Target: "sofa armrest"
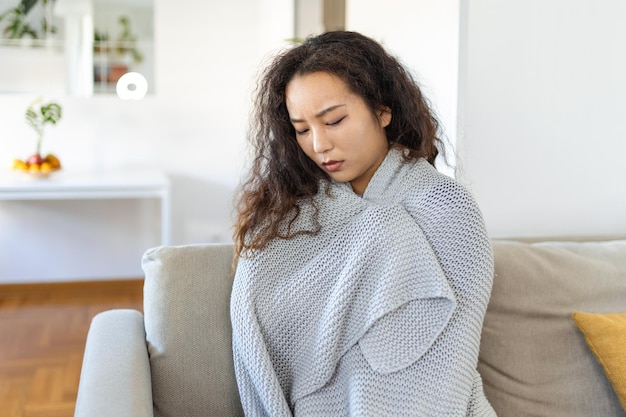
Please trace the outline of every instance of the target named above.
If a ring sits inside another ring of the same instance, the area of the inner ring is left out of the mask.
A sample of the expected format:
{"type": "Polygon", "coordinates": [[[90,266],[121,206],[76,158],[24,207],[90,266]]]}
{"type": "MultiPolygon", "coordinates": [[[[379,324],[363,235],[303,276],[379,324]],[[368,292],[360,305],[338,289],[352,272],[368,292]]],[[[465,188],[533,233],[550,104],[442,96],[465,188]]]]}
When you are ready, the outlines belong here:
{"type": "Polygon", "coordinates": [[[153,416],[153,410],[150,365],[146,343],[143,316],[140,312],[133,310],[109,310],[95,316],[91,323],[86,344],[74,417],[124,417],[153,416]]]}

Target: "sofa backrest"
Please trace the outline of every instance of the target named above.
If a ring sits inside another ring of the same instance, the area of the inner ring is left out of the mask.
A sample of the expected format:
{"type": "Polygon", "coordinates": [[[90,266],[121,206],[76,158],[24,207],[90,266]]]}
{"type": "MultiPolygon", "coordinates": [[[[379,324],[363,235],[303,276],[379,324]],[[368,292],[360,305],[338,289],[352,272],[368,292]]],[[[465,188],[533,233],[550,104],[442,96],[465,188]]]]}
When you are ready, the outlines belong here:
{"type": "MultiPolygon", "coordinates": [[[[560,242],[526,243],[494,240],[495,275],[492,295],[484,322],[478,368],[482,376],[485,392],[499,417],[544,416],[558,417],[565,416],[626,416],[601,367],[587,346],[571,317],[574,311],[597,313],[626,312],[626,241],[570,243],[560,242]]],[[[242,416],[233,367],[229,310],[232,274],[233,245],[196,244],[150,249],[144,256],[142,263],[145,273],[144,302],[145,325],[152,373],[155,416],[242,416]]]]}
{"type": "Polygon", "coordinates": [[[145,273],[144,296],[144,320],[152,375],[154,412],[156,417],[243,416],[234,373],[231,343],[231,332],[229,311],[232,276],[233,245],[196,244],[183,246],[160,247],[149,250],[143,255],[142,266],[145,273]]]}
{"type": "Polygon", "coordinates": [[[593,313],[626,312],[626,240],[599,242],[559,242],[525,243],[506,241],[494,241],[495,274],[492,294],[484,322],[478,368],[483,378],[485,392],[499,417],[536,416],[626,416],[601,366],[587,346],[583,336],[574,323],[571,314],[578,311],[593,313]]]}

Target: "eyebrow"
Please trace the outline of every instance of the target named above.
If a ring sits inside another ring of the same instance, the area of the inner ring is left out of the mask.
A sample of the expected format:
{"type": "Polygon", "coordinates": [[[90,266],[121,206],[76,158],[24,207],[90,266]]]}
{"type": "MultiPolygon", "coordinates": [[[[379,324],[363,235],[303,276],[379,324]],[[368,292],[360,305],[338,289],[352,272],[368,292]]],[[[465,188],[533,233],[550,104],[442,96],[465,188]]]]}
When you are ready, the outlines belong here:
{"type": "MultiPolygon", "coordinates": [[[[324,109],[316,114],[315,113],[315,118],[319,118],[328,113],[340,107],[342,107],[347,106],[344,104],[337,104],[324,109]]],[[[291,123],[300,123],[304,122],[304,120],[300,119],[290,118],[291,123]]]]}

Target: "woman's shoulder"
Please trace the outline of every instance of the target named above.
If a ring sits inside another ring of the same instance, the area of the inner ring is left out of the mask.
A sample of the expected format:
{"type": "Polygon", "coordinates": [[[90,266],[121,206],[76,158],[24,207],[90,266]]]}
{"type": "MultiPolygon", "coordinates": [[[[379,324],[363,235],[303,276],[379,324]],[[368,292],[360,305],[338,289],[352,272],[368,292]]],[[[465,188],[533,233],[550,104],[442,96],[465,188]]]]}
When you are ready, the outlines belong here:
{"type": "Polygon", "coordinates": [[[440,172],[423,158],[414,162],[409,178],[408,189],[405,198],[405,205],[412,215],[423,222],[441,219],[451,220],[455,218],[482,217],[476,199],[469,188],[454,178],[440,172]]]}
{"type": "Polygon", "coordinates": [[[422,157],[414,161],[408,183],[413,185],[410,189],[423,196],[429,196],[432,198],[448,199],[455,196],[468,197],[472,198],[469,188],[456,179],[439,171],[431,164],[422,157]]]}

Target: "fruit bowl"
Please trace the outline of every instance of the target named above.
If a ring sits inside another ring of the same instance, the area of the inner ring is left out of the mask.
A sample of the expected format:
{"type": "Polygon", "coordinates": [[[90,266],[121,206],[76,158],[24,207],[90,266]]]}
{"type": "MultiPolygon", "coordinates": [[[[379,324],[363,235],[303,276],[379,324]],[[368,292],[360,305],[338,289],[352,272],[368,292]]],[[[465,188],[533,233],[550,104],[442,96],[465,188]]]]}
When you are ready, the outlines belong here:
{"type": "Polygon", "coordinates": [[[25,175],[29,178],[38,179],[43,179],[48,177],[53,173],[61,169],[61,164],[58,158],[54,154],[49,154],[42,158],[39,154],[35,154],[24,160],[18,159],[14,159],[12,169],[25,175]]]}

